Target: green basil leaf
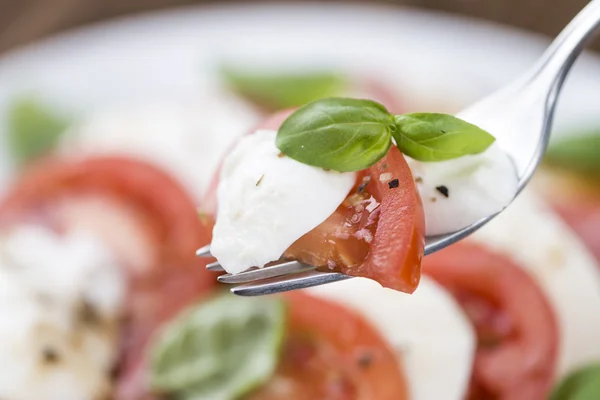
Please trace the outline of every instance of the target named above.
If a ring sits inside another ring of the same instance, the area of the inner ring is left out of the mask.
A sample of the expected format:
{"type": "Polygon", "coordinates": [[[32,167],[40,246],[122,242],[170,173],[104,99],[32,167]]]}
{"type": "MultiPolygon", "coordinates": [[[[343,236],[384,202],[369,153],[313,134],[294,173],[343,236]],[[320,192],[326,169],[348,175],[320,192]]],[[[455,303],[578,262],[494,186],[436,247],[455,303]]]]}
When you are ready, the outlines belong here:
{"type": "Polygon", "coordinates": [[[415,113],[396,116],[396,130],[393,135],[399,149],[408,156],[419,161],[442,161],[483,152],[495,141],[494,137],[485,131],[472,124],[450,115],[434,113],[415,113]]]}
{"type": "Polygon", "coordinates": [[[319,99],[339,95],[347,85],[346,79],[337,73],[327,72],[318,72],[302,74],[268,73],[256,73],[225,67],[220,71],[226,83],[239,94],[260,106],[272,111],[300,106],[319,99]]]}
{"type": "Polygon", "coordinates": [[[304,106],[288,117],[281,126],[277,134],[276,145],[284,154],[302,163],[327,169],[343,172],[362,170],[371,166],[381,159],[387,152],[391,144],[391,132],[394,123],[393,117],[381,104],[368,100],[341,98],[330,98],[317,101],[304,106]]]}
{"type": "Polygon", "coordinates": [[[14,101],[8,111],[8,143],[11,154],[17,163],[24,164],[46,154],[50,150],[54,147],[58,140],[69,124],[68,120],[54,111],[46,105],[33,98],[27,98],[23,97],[14,101]]]}
{"type": "Polygon", "coordinates": [[[590,130],[590,131],[566,137],[551,144],[546,154],[545,159],[549,164],[568,169],[582,173],[595,174],[600,173],[600,130],[590,130]]]}
{"type": "Polygon", "coordinates": [[[550,396],[550,400],[595,400],[600,399],[600,365],[591,365],[580,369],[572,373],[568,376],[558,385],[550,396]]]}
{"type": "Polygon", "coordinates": [[[150,384],[154,391],[184,400],[207,399],[222,400],[232,400],[240,397],[268,381],[276,368],[285,329],[285,306],[281,299],[269,297],[250,299],[237,297],[228,293],[202,303],[198,304],[183,312],[172,321],[154,338],[150,345],[150,384]]]}

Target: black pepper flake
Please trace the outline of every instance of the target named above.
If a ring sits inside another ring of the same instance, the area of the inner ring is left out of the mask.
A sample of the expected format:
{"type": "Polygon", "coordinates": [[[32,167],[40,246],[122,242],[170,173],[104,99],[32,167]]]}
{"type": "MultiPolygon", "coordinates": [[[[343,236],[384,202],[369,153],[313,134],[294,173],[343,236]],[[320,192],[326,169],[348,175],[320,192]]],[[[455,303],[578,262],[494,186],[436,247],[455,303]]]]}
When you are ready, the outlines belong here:
{"type": "Polygon", "coordinates": [[[388,163],[384,163],[381,168],[383,169],[381,170],[385,170],[389,167],[388,163]]]}
{"type": "Polygon", "coordinates": [[[362,368],[366,369],[367,368],[372,364],[373,360],[373,355],[369,353],[363,353],[358,359],[358,365],[362,368]]]}
{"type": "Polygon", "coordinates": [[[444,134],[447,132],[443,130],[439,130],[442,131],[440,132],[444,134]]]}
{"type": "Polygon", "coordinates": [[[259,186],[263,179],[265,175],[264,174],[262,175],[261,176],[258,181],[257,181],[255,186],[259,186]]]}
{"type": "Polygon", "coordinates": [[[432,202],[436,202],[437,200],[437,198],[435,197],[433,197],[429,200],[432,202]]]}
{"type": "Polygon", "coordinates": [[[54,364],[59,362],[60,361],[60,357],[58,353],[54,348],[50,347],[45,347],[42,351],[42,361],[47,364],[54,364]]]}
{"type": "Polygon", "coordinates": [[[399,187],[399,181],[398,179],[394,179],[390,181],[389,180],[388,185],[390,189],[397,188],[399,187]]]}
{"type": "Polygon", "coordinates": [[[83,300],[79,307],[78,314],[79,321],[86,325],[90,326],[94,326],[98,324],[101,320],[100,316],[95,308],[91,303],[86,300],[83,300]]]}
{"type": "Polygon", "coordinates": [[[423,178],[421,177],[416,177],[414,181],[419,184],[423,182],[423,178]]]}
{"type": "Polygon", "coordinates": [[[436,187],[436,190],[445,197],[448,198],[449,196],[449,190],[446,186],[442,185],[436,187]]]}
{"type": "Polygon", "coordinates": [[[368,175],[364,177],[361,183],[357,189],[357,193],[360,194],[364,191],[370,182],[371,181],[371,177],[372,176],[368,175]]]}

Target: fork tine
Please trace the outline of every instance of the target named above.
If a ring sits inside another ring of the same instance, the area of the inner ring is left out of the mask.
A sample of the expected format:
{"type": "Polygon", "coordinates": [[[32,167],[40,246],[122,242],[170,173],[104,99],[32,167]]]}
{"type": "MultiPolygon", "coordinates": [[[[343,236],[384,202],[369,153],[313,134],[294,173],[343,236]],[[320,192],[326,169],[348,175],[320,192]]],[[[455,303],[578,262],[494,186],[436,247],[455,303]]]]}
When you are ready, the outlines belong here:
{"type": "Polygon", "coordinates": [[[196,256],[199,257],[212,257],[210,250],[210,245],[207,245],[201,248],[196,251],[196,256]]]}
{"type": "Polygon", "coordinates": [[[315,268],[316,267],[306,264],[300,263],[296,261],[286,261],[259,269],[251,269],[235,275],[228,274],[219,276],[217,280],[222,283],[227,283],[231,284],[238,283],[243,283],[266,279],[272,278],[292,273],[307,271],[315,268]]]}
{"type": "Polygon", "coordinates": [[[206,269],[210,271],[213,271],[220,272],[224,271],[223,267],[221,266],[219,262],[214,262],[206,265],[206,269]]]}
{"type": "Polygon", "coordinates": [[[264,280],[259,282],[246,284],[234,287],[230,290],[234,294],[242,296],[255,296],[279,293],[299,289],[326,284],[351,278],[351,276],[334,272],[323,272],[311,270],[288,276],[281,276],[264,280]]]}

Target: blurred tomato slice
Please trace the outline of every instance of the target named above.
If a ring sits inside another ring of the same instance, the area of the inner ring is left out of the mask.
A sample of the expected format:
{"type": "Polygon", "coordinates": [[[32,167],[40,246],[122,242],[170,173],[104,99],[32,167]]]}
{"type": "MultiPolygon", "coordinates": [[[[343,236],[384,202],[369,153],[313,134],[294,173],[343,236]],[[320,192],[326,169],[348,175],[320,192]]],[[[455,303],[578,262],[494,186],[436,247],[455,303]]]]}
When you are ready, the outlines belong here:
{"type": "Polygon", "coordinates": [[[376,330],[360,316],[343,307],[297,292],[285,295],[288,305],[288,319],[287,332],[278,369],[270,382],[253,394],[246,400],[280,400],[284,399],[305,400],[321,399],[336,400],[399,400],[408,399],[408,392],[405,378],[394,353],[376,330]]]}
{"type": "Polygon", "coordinates": [[[95,234],[114,249],[129,273],[129,287],[126,320],[123,329],[123,357],[120,365],[119,384],[124,387],[143,388],[140,371],[143,367],[143,353],[146,342],[157,327],[199,296],[207,293],[216,283],[215,277],[204,269],[206,263],[195,257],[195,249],[210,242],[211,224],[205,225],[198,217],[195,206],[187,192],[171,177],[150,164],[121,157],[98,157],[81,160],[47,160],[27,171],[17,182],[0,205],[0,222],[3,226],[32,220],[52,226],[57,230],[83,228],[95,234]]]}
{"type": "Polygon", "coordinates": [[[459,243],[424,258],[422,270],[448,289],[456,298],[475,327],[478,339],[478,344],[469,399],[474,400],[492,399],[515,400],[545,399],[552,385],[556,366],[559,342],[558,326],[552,309],[538,285],[526,272],[506,257],[472,244],[459,243]]]}

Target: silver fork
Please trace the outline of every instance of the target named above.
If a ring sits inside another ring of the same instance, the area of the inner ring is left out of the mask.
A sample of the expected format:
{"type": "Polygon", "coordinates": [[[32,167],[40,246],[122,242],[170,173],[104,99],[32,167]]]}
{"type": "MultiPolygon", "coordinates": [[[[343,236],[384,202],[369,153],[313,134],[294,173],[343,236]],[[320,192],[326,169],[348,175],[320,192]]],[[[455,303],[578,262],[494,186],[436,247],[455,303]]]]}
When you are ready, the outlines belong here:
{"type": "MultiPolygon", "coordinates": [[[[517,80],[459,113],[458,117],[478,125],[496,136],[498,145],[510,154],[515,164],[519,181],[517,194],[526,186],[542,158],[548,143],[555,108],[560,90],[568,72],[587,41],[600,23],[600,0],[592,0],[566,27],[554,41],[534,66],[517,80]]],[[[222,275],[217,278],[222,283],[241,284],[230,289],[232,293],[244,296],[253,296],[271,294],[315,286],[352,278],[341,273],[316,271],[316,267],[295,261],[277,261],[261,269],[253,268],[235,275],[228,274],[222,275]]],[[[425,255],[438,251],[466,237],[494,218],[497,214],[485,218],[461,230],[448,234],[426,237],[425,255]]],[[[197,255],[201,257],[210,257],[210,245],[197,250],[197,255]]],[[[207,265],[207,269],[213,271],[224,271],[218,261],[207,265]]]]}

